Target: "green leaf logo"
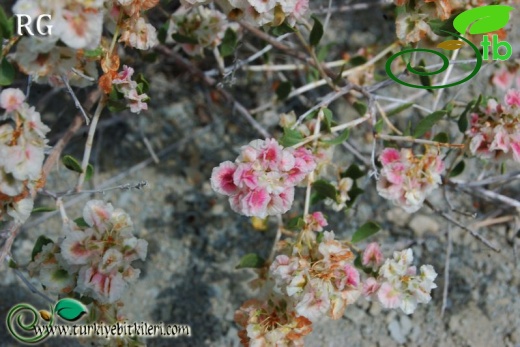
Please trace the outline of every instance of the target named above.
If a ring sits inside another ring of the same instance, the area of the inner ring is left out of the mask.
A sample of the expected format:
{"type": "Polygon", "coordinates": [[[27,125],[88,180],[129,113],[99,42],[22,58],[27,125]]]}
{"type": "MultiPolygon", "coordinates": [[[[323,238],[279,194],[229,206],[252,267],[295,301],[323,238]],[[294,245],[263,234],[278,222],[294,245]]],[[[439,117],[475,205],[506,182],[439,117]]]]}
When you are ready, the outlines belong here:
{"type": "Polygon", "coordinates": [[[453,23],[454,28],[463,35],[465,34],[467,29],[470,28],[469,30],[470,34],[482,34],[498,30],[506,26],[510,18],[509,14],[514,8],[509,6],[499,5],[491,5],[487,6],[484,6],[465,11],[456,17],[453,23]]]}
{"type": "Polygon", "coordinates": [[[88,312],[86,306],[80,302],[74,299],[69,298],[65,298],[58,301],[56,305],[54,310],[57,315],[63,319],[67,321],[75,321],[82,317],[82,316],[88,312]]]}

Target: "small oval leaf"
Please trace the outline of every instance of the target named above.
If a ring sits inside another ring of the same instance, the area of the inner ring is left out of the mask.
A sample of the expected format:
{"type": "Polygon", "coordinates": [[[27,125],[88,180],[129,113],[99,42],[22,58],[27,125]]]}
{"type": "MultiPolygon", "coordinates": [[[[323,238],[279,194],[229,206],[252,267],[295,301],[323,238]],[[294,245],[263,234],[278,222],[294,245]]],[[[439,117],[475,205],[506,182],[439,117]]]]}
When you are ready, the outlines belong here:
{"type": "Polygon", "coordinates": [[[81,302],[71,298],[65,298],[60,300],[59,300],[55,306],[55,311],[58,316],[67,321],[75,321],[82,317],[82,316],[88,312],[86,306],[81,302]]]}
{"type": "Polygon", "coordinates": [[[379,231],[380,230],[380,226],[376,223],[371,221],[369,221],[364,224],[356,231],[352,237],[352,243],[356,243],[361,241],[373,235],[379,231]]]}
{"type": "Polygon", "coordinates": [[[322,38],[324,33],[324,29],[322,23],[314,16],[312,16],[313,21],[314,19],[314,24],[311,31],[310,36],[310,42],[311,46],[317,46],[322,38]]]}
{"type": "Polygon", "coordinates": [[[236,267],[236,269],[245,268],[260,268],[265,264],[265,260],[261,257],[258,255],[254,253],[250,253],[242,257],[242,258],[239,263],[236,267]]]}
{"type": "Polygon", "coordinates": [[[81,173],[83,172],[82,168],[78,160],[73,157],[69,155],[66,155],[62,158],[62,162],[69,170],[81,173]]]}
{"type": "Polygon", "coordinates": [[[440,43],[436,46],[439,48],[447,50],[456,50],[461,48],[464,44],[462,41],[456,40],[449,40],[440,43]]]}

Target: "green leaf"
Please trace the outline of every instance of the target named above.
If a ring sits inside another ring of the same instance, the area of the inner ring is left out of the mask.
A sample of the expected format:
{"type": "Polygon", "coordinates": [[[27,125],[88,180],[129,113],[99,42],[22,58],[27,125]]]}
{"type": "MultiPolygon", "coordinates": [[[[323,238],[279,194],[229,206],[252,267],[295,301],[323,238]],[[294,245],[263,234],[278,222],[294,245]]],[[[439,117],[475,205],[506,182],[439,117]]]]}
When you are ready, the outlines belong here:
{"type": "Polygon", "coordinates": [[[65,166],[68,169],[79,173],[83,173],[83,171],[81,165],[78,160],[73,157],[69,155],[67,155],[62,158],[62,162],[65,166]]]}
{"type": "Polygon", "coordinates": [[[314,20],[314,24],[310,34],[310,42],[311,46],[317,46],[321,40],[323,36],[324,32],[324,29],[322,24],[314,15],[310,17],[314,20]]]}
{"type": "Polygon", "coordinates": [[[464,161],[460,161],[453,169],[449,174],[449,177],[455,177],[459,175],[464,171],[465,167],[465,163],[464,161]]]}
{"type": "Polygon", "coordinates": [[[366,103],[358,101],[355,101],[353,105],[354,109],[362,116],[364,116],[366,113],[368,108],[366,103]]]}
{"type": "Polygon", "coordinates": [[[271,34],[276,37],[289,33],[297,32],[296,31],[293,27],[289,26],[287,22],[283,22],[282,24],[273,28],[272,27],[271,34]]]}
{"type": "Polygon", "coordinates": [[[322,232],[318,232],[316,235],[316,240],[318,244],[321,243],[324,237],[324,233],[322,232]]]}
{"type": "Polygon", "coordinates": [[[358,165],[354,164],[351,164],[345,172],[341,174],[342,179],[343,178],[348,177],[355,181],[355,180],[360,178],[364,176],[365,174],[365,172],[360,169],[358,165]]]}
{"type": "Polygon", "coordinates": [[[245,268],[260,268],[265,264],[265,260],[261,257],[258,255],[254,253],[249,253],[242,257],[242,258],[239,263],[236,267],[236,269],[245,268]]]}
{"type": "Polygon", "coordinates": [[[323,119],[326,131],[329,133],[333,122],[332,119],[333,119],[333,115],[331,110],[327,108],[323,108],[322,110],[323,114],[323,119]]]}
{"type": "Polygon", "coordinates": [[[305,223],[302,217],[300,216],[292,218],[288,221],[286,226],[287,228],[288,229],[294,231],[298,231],[302,229],[305,225],[305,223]]]}
{"type": "Polygon", "coordinates": [[[0,5],[0,42],[2,38],[9,39],[12,35],[12,23],[10,24],[9,20],[2,7],[0,5]]]}
{"type": "Polygon", "coordinates": [[[0,86],[6,86],[11,85],[13,81],[15,76],[15,71],[13,65],[4,57],[3,57],[0,63],[0,86]]]}
{"type": "Polygon", "coordinates": [[[138,87],[140,94],[147,93],[149,89],[149,83],[146,79],[142,73],[139,73],[135,79],[135,80],[138,84],[138,87]]]}
{"type": "Polygon", "coordinates": [[[75,218],[74,222],[77,226],[81,228],[84,227],[90,227],[90,225],[85,221],[83,217],[80,217],[76,219],[75,218]]]}
{"type": "Polygon", "coordinates": [[[448,143],[449,141],[449,137],[447,133],[443,132],[436,134],[435,137],[434,136],[433,141],[443,143],[448,143]]]}
{"type": "Polygon", "coordinates": [[[285,147],[290,147],[303,141],[303,137],[301,133],[299,131],[288,128],[284,128],[284,134],[280,140],[280,143],[285,147]]]}
{"type": "Polygon", "coordinates": [[[18,269],[18,265],[11,257],[8,262],[8,267],[14,269],[18,269]]]}
{"type": "Polygon", "coordinates": [[[276,92],[278,100],[285,100],[289,95],[291,91],[292,87],[292,85],[290,81],[283,81],[285,82],[281,82],[276,90],[276,92]]]}
{"type": "Polygon", "coordinates": [[[174,33],[170,36],[178,43],[185,44],[197,44],[199,43],[197,39],[190,37],[178,33],[174,33]]]}
{"type": "Polygon", "coordinates": [[[464,111],[461,114],[457,122],[457,124],[460,132],[461,131],[463,134],[467,129],[468,125],[468,121],[467,116],[468,112],[472,109],[475,104],[475,101],[471,101],[466,107],[464,111]]]}
{"type": "Polygon", "coordinates": [[[42,250],[43,246],[53,242],[52,240],[43,235],[40,235],[36,241],[31,254],[31,260],[34,261],[36,255],[40,253],[42,250]]]}
{"type": "Polygon", "coordinates": [[[413,106],[413,103],[405,103],[388,112],[387,113],[387,117],[389,117],[397,114],[413,106]]]}
{"type": "Polygon", "coordinates": [[[329,198],[333,200],[334,201],[336,201],[337,197],[337,191],[335,187],[330,183],[324,180],[317,180],[312,184],[312,188],[315,190],[318,195],[318,199],[322,199],[329,198]]]}
{"type": "Polygon", "coordinates": [[[41,207],[37,207],[33,208],[32,213],[52,212],[57,210],[56,209],[55,207],[43,206],[39,206],[41,207]]]}
{"type": "Polygon", "coordinates": [[[444,117],[447,111],[441,110],[440,111],[436,111],[422,119],[417,126],[414,131],[413,135],[414,139],[422,136],[432,128],[434,124],[444,117]]]}
{"type": "Polygon", "coordinates": [[[381,133],[384,127],[384,123],[383,119],[379,119],[374,126],[374,131],[379,134],[381,133]]]}
{"type": "Polygon", "coordinates": [[[108,108],[110,112],[119,112],[124,110],[128,108],[127,107],[126,102],[125,102],[122,100],[117,100],[109,99],[107,105],[108,108]]]}
{"type": "Polygon", "coordinates": [[[86,181],[90,180],[94,172],[94,169],[92,165],[90,164],[88,164],[85,175],[85,181],[86,181]]]}
{"type": "Polygon", "coordinates": [[[159,29],[157,32],[157,38],[161,44],[164,44],[166,40],[167,36],[168,29],[169,27],[170,21],[166,21],[159,29]]]}
{"type": "MultiPolygon", "coordinates": [[[[426,75],[419,75],[419,77],[420,81],[423,86],[430,86],[432,85],[431,81],[431,77],[426,75]]],[[[421,60],[421,64],[418,66],[414,67],[415,70],[424,73],[428,72],[427,71],[424,65],[424,60],[421,60]]],[[[433,90],[431,89],[427,89],[428,92],[433,93],[433,90]]]]}
{"type": "Polygon", "coordinates": [[[60,317],[65,320],[70,322],[75,321],[82,317],[82,316],[88,312],[88,311],[85,305],[79,301],[71,298],[64,298],[59,300],[56,304],[54,308],[54,312],[60,317]]]}
{"type": "Polygon", "coordinates": [[[84,50],[83,55],[84,53],[84,57],[89,58],[97,58],[102,56],[103,54],[103,49],[100,47],[97,48],[92,50],[84,50]]]}
{"type": "Polygon", "coordinates": [[[364,190],[358,187],[356,182],[355,180],[353,186],[350,191],[349,189],[348,195],[350,198],[350,199],[346,204],[347,208],[351,208],[354,204],[357,198],[363,193],[364,193],[364,190]]]}
{"type": "Polygon", "coordinates": [[[351,242],[356,243],[361,241],[373,235],[378,232],[381,228],[377,223],[370,221],[369,221],[364,224],[353,234],[351,242]]]}
{"type": "Polygon", "coordinates": [[[320,142],[330,145],[338,145],[342,143],[348,139],[350,133],[350,129],[346,128],[341,134],[335,138],[330,140],[323,140],[320,142]]]}
{"type": "Polygon", "coordinates": [[[220,53],[222,57],[232,56],[236,49],[238,41],[238,37],[235,31],[230,28],[228,28],[225,33],[224,37],[221,44],[219,48],[220,53]]]}
{"type": "Polygon", "coordinates": [[[349,61],[350,64],[354,67],[362,65],[366,63],[367,61],[367,59],[365,57],[361,56],[353,56],[349,61]]]}

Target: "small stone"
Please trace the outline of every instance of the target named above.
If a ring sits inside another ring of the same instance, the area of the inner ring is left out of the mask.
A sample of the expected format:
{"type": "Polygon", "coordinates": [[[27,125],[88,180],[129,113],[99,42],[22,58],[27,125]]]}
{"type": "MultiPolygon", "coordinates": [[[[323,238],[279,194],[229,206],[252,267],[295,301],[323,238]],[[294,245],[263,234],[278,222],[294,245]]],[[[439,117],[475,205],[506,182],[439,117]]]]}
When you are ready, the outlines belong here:
{"type": "Polygon", "coordinates": [[[400,323],[403,335],[406,336],[408,336],[412,329],[412,322],[408,316],[404,316],[403,314],[400,319],[400,323]]]}
{"type": "Polygon", "coordinates": [[[410,214],[406,213],[402,208],[398,207],[395,207],[387,211],[386,215],[387,219],[395,225],[399,227],[403,227],[407,225],[410,218],[410,214]]]}
{"type": "Polygon", "coordinates": [[[382,309],[381,305],[374,301],[375,302],[372,302],[370,307],[369,312],[370,315],[375,317],[380,315],[382,311],[382,309]]]}
{"type": "Polygon", "coordinates": [[[401,326],[398,322],[397,320],[393,320],[388,326],[388,329],[392,338],[398,343],[403,345],[406,341],[406,339],[403,333],[401,326]]]}
{"type": "Polygon", "coordinates": [[[415,235],[419,237],[424,237],[426,233],[430,233],[437,234],[440,228],[438,223],[432,218],[428,216],[424,215],[415,215],[412,219],[409,224],[410,228],[414,231],[415,235]]]}

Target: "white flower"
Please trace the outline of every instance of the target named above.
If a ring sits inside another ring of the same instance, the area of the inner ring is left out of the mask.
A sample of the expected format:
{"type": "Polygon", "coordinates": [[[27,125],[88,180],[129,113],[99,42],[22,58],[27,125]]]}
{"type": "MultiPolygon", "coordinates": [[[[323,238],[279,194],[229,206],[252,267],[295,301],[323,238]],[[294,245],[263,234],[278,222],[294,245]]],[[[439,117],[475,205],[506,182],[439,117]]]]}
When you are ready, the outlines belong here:
{"type": "Polygon", "coordinates": [[[12,203],[12,205],[7,207],[7,214],[11,216],[17,223],[23,223],[27,220],[31,213],[33,208],[33,200],[29,198],[25,198],[17,202],[12,203]]]}

